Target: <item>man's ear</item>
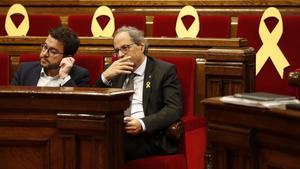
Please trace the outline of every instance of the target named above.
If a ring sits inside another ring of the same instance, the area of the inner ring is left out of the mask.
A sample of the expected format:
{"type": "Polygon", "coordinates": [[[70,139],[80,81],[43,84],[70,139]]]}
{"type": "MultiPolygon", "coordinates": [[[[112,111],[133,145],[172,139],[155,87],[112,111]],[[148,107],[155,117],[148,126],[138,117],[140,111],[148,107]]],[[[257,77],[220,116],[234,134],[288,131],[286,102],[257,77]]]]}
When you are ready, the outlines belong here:
{"type": "Polygon", "coordinates": [[[143,43],[140,44],[141,48],[141,51],[144,52],[145,48],[145,44],[143,43]]]}

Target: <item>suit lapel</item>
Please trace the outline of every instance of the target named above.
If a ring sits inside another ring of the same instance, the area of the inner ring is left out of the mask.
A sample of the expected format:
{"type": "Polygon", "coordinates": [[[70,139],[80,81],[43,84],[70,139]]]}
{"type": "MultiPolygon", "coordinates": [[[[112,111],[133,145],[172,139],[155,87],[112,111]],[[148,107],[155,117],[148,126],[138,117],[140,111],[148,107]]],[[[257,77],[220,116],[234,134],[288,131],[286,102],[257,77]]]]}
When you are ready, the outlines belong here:
{"type": "Polygon", "coordinates": [[[151,59],[153,58],[147,57],[148,58],[145,70],[144,78],[143,91],[143,104],[145,115],[147,114],[147,107],[149,102],[150,96],[152,89],[152,81],[153,77],[152,73],[154,64],[154,61],[151,59]]]}
{"type": "Polygon", "coordinates": [[[32,75],[30,79],[30,82],[33,83],[29,85],[36,85],[37,86],[40,76],[42,67],[41,67],[40,63],[35,69],[33,69],[32,75]]]}

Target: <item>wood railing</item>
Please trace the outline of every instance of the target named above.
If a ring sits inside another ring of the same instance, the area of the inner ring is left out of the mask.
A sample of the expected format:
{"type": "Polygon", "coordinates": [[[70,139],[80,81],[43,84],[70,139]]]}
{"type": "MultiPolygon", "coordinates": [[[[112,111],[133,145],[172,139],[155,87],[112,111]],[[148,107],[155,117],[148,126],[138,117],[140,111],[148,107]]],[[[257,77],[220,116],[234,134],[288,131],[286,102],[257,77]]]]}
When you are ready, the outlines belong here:
{"type": "MultiPolygon", "coordinates": [[[[202,114],[200,101],[206,97],[219,96],[231,94],[238,92],[254,91],[255,83],[255,52],[253,48],[247,46],[247,40],[238,38],[226,39],[218,39],[200,38],[190,39],[168,38],[147,38],[150,45],[149,50],[149,55],[155,57],[183,56],[196,58],[197,66],[195,95],[196,114],[202,114]]],[[[5,52],[10,55],[11,63],[11,74],[12,76],[19,63],[19,54],[32,53],[39,54],[40,50],[40,44],[45,41],[46,37],[0,37],[0,52],[5,52]]],[[[96,53],[110,58],[113,47],[111,38],[80,38],[81,44],[78,53],[96,53]]]]}

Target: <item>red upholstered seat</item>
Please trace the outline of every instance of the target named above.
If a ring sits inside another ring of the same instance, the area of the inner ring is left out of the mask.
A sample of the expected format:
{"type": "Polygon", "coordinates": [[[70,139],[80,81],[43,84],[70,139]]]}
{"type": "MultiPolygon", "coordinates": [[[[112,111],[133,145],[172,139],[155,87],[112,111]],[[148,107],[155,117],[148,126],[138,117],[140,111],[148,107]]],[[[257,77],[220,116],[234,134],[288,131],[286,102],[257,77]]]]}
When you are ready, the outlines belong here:
{"type": "MultiPolygon", "coordinates": [[[[29,15],[29,22],[30,26],[27,36],[46,36],[48,35],[48,31],[49,29],[57,27],[61,25],[61,21],[59,16],[53,15],[29,15]]],[[[0,29],[0,35],[2,36],[7,35],[7,33],[5,29],[5,23],[6,15],[0,15],[0,25],[2,25],[0,29]]],[[[15,24],[16,25],[18,25],[23,20],[24,16],[22,15],[13,15],[12,20],[15,24]]]]}
{"type": "MultiPolygon", "coordinates": [[[[73,29],[79,36],[93,36],[91,30],[91,25],[93,17],[93,15],[70,15],[68,18],[68,23],[69,27],[73,29]]],[[[115,30],[123,26],[133,26],[143,31],[145,31],[145,27],[146,19],[144,15],[126,15],[121,14],[117,15],[114,15],[115,19],[115,30]]],[[[97,19],[100,25],[106,27],[104,26],[108,23],[107,17],[101,18],[102,16],[101,17],[97,19]]]]}
{"type": "Polygon", "coordinates": [[[39,59],[39,54],[21,54],[19,57],[19,63],[26,62],[38,61],[40,58],[39,59]]]}
{"type": "Polygon", "coordinates": [[[94,86],[95,85],[97,80],[100,76],[104,69],[104,58],[102,55],[96,54],[77,54],[75,57],[76,61],[75,64],[85,68],[88,69],[90,77],[90,86],[94,86]]]}
{"type": "MultiPolygon", "coordinates": [[[[75,57],[75,64],[85,68],[89,71],[90,81],[90,85],[93,86],[94,86],[97,80],[100,76],[103,71],[104,67],[104,58],[102,55],[94,54],[76,54],[75,57]]],[[[22,62],[34,61],[38,61],[39,59],[39,55],[37,54],[21,54],[19,60],[20,64],[22,62]]]]}
{"type": "MultiPolygon", "coordinates": [[[[272,62],[269,58],[259,73],[256,77],[256,91],[260,91],[271,92],[280,94],[295,95],[295,88],[289,86],[287,81],[289,72],[293,71],[300,67],[300,53],[298,40],[300,37],[300,16],[282,16],[283,24],[283,33],[280,40],[279,39],[278,45],[288,61],[290,66],[284,69],[284,77],[282,80],[281,78],[272,62]]],[[[260,20],[261,16],[239,16],[238,19],[237,36],[247,38],[249,46],[254,47],[258,51],[262,45],[262,42],[258,33],[260,20]]],[[[270,31],[276,26],[277,22],[277,18],[266,18],[265,22],[270,31]]]]}
{"type": "Polygon", "coordinates": [[[0,85],[9,85],[10,69],[10,63],[8,54],[4,53],[0,53],[0,85]]]}
{"type": "MultiPolygon", "coordinates": [[[[229,16],[201,16],[199,17],[200,21],[200,30],[197,36],[198,37],[223,38],[229,38],[230,36],[230,24],[231,20],[229,16]]],[[[153,23],[152,36],[155,37],[177,37],[176,30],[175,30],[177,18],[177,15],[155,15],[153,19],[153,23]]],[[[182,18],[184,25],[188,28],[194,20],[195,19],[191,16],[187,16],[182,18]]]]}
{"type": "Polygon", "coordinates": [[[195,78],[196,66],[195,59],[190,57],[161,57],[160,59],[170,62],[176,65],[179,81],[180,79],[183,100],[184,110],[184,114],[182,118],[184,125],[184,133],[183,140],[180,145],[180,149],[178,153],[171,155],[153,156],[130,161],[123,166],[122,169],[184,169],[204,169],[204,155],[206,148],[206,119],[202,116],[194,116],[194,96],[195,78]]]}
{"type": "Polygon", "coordinates": [[[51,29],[57,27],[61,25],[61,21],[59,16],[55,15],[30,15],[30,28],[27,35],[30,36],[48,36],[48,32],[50,28],[51,29]]]}
{"type": "Polygon", "coordinates": [[[0,36],[3,36],[7,35],[5,28],[5,22],[6,16],[4,15],[0,15],[0,36]]]}

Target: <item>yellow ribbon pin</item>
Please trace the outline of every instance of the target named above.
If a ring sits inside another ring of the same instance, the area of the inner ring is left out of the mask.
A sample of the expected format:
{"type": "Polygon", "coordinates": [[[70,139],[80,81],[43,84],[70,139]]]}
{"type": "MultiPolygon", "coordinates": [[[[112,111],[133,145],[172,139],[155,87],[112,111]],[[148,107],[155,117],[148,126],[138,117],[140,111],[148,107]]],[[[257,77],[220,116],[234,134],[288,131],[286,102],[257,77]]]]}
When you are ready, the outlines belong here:
{"type": "Polygon", "coordinates": [[[20,4],[15,4],[10,7],[6,17],[5,24],[5,28],[8,35],[9,36],[26,36],[29,30],[29,19],[28,14],[24,6],[20,4]],[[17,28],[16,26],[13,22],[11,18],[11,14],[12,15],[17,13],[21,14],[25,17],[24,18],[20,25],[17,28]]]}
{"type": "Polygon", "coordinates": [[[199,18],[198,14],[195,8],[191,6],[187,5],[188,6],[183,7],[180,12],[177,18],[176,25],[176,32],[178,37],[181,38],[196,38],[200,29],[200,25],[199,18]],[[194,17],[195,19],[191,26],[187,30],[182,21],[182,17],[187,16],[185,15],[190,15],[194,17]]]}
{"type": "Polygon", "coordinates": [[[289,64],[289,63],[282,52],[277,44],[279,41],[283,32],[283,25],[281,15],[278,9],[274,8],[275,7],[270,7],[264,12],[262,17],[260,21],[259,30],[259,34],[263,44],[256,54],[256,75],[257,75],[269,57],[273,63],[276,68],[277,71],[282,79],[283,79],[284,68],[290,65],[289,64]],[[269,17],[274,17],[278,19],[278,23],[277,24],[271,33],[269,31],[264,21],[264,20],[269,17]]]}
{"type": "Polygon", "coordinates": [[[150,88],[151,83],[149,82],[151,81],[147,81],[146,84],[146,88],[150,88]]]}
{"type": "Polygon", "coordinates": [[[91,31],[94,37],[112,37],[113,34],[115,29],[115,24],[114,17],[112,13],[112,12],[109,7],[105,6],[100,6],[95,12],[93,16],[91,27],[91,31]],[[104,15],[104,16],[108,16],[110,19],[108,23],[104,29],[102,29],[97,20],[97,17],[102,16],[104,15]]]}

